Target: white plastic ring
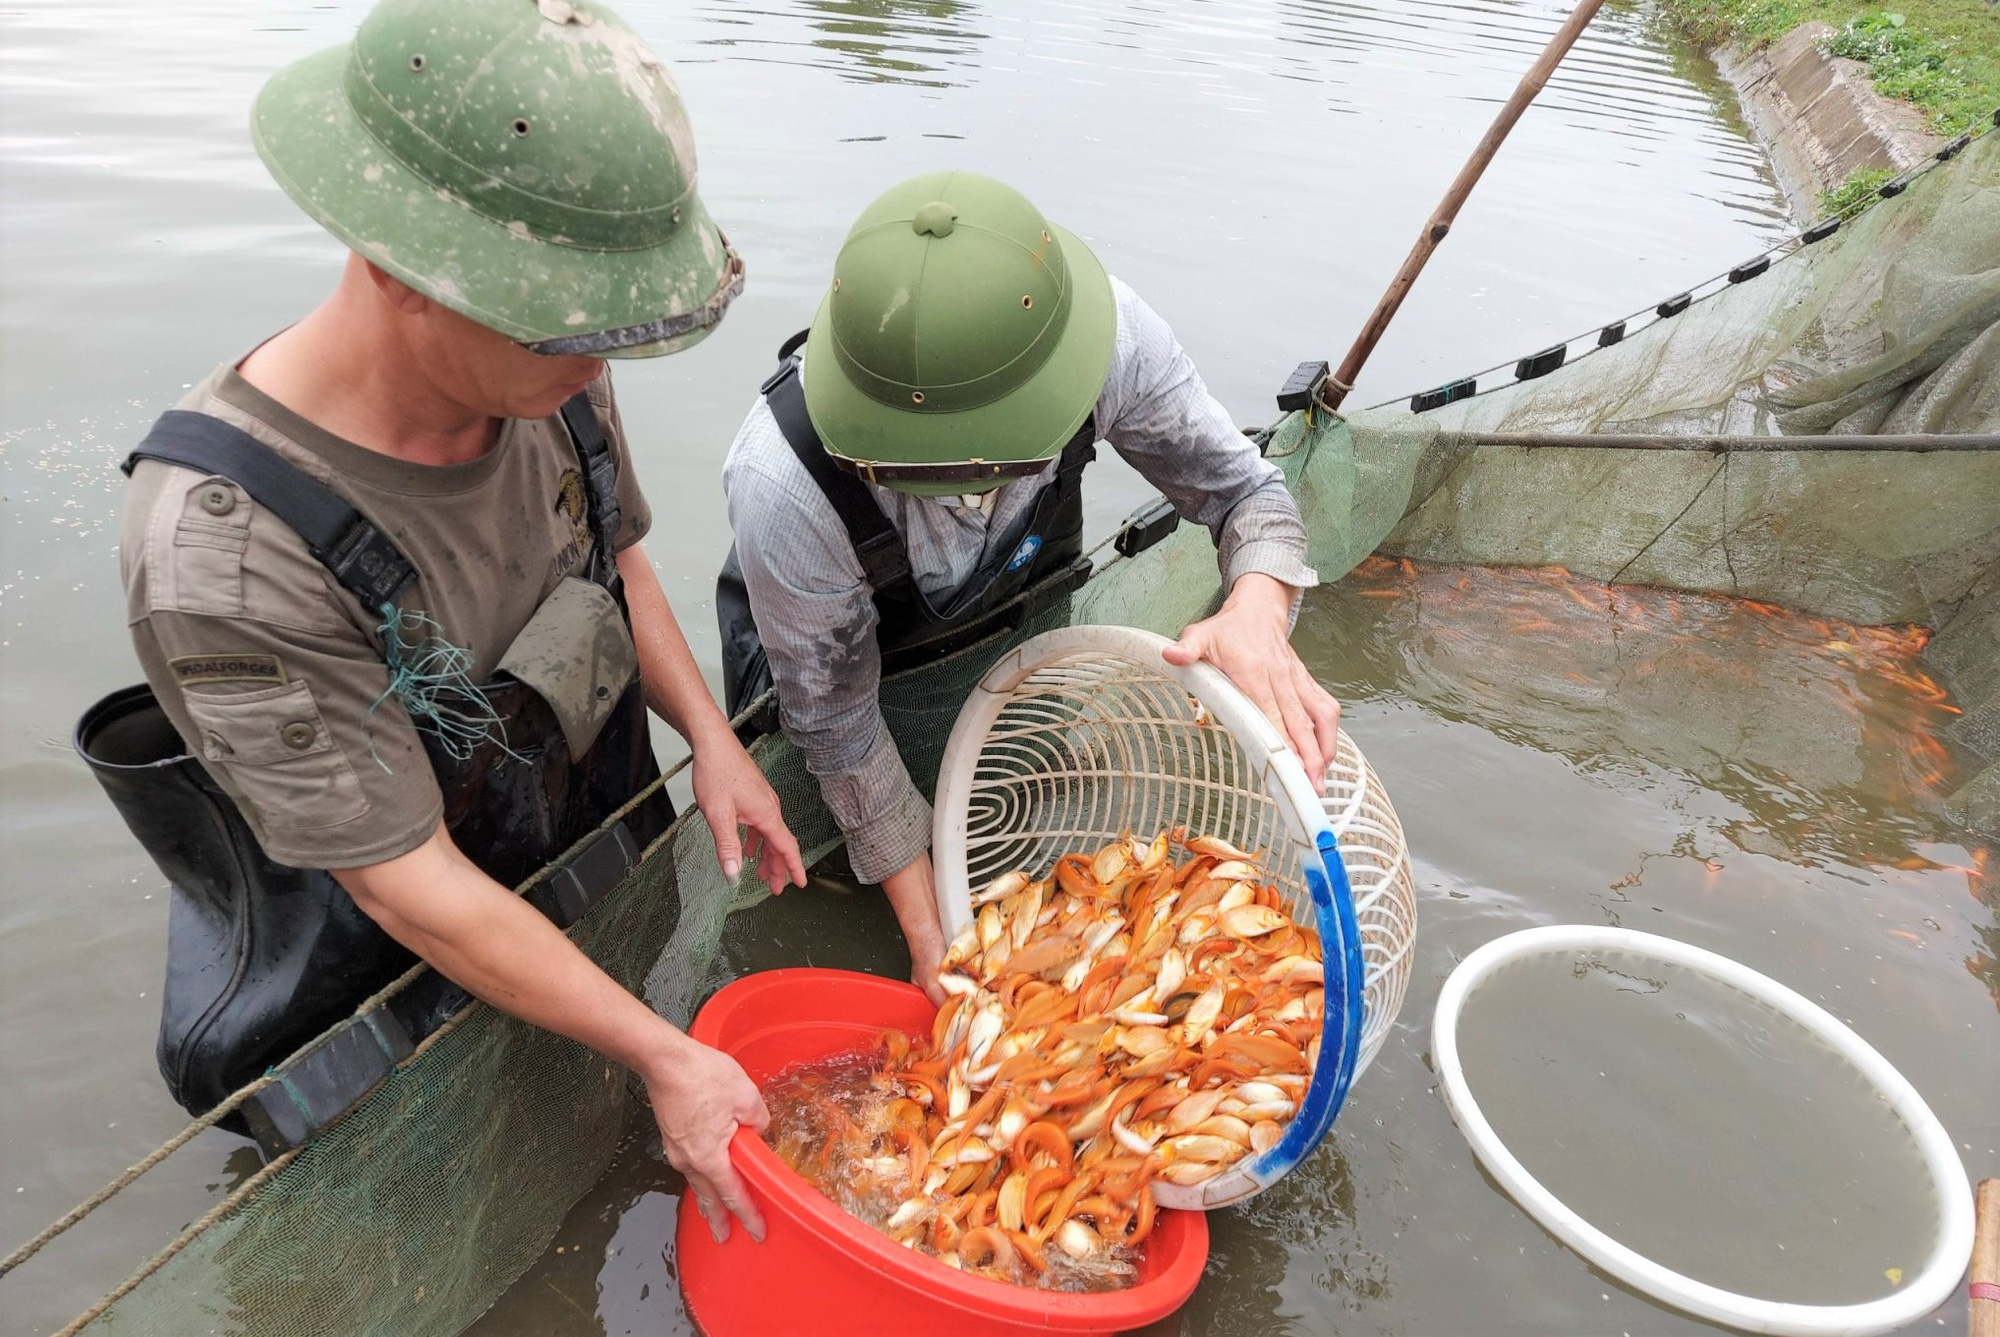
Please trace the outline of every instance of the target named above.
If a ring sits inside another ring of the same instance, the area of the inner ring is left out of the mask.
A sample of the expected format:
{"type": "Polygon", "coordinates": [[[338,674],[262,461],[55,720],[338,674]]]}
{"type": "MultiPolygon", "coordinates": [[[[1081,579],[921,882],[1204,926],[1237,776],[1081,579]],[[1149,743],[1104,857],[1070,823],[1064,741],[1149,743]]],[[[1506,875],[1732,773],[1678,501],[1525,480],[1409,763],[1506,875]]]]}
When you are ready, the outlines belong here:
{"type": "Polygon", "coordinates": [[[1660,936],[1617,928],[1558,925],[1519,931],[1486,944],[1467,957],[1448,977],[1435,1010],[1433,1047],[1447,1106],[1480,1162],[1527,1213],[1576,1252],[1628,1285],[1694,1316],[1753,1332],[1811,1337],[1861,1337],[1907,1325],[1940,1305],[1954,1289],[1970,1255],[1974,1232],[1973,1200],[1965,1172],[1944,1128],[1914,1088],[1879,1053],[1831,1014],[1781,983],[1715,953],[1660,936]],[[1529,957],[1593,950],[1629,953],[1694,971],[1768,1004],[1832,1049],[1868,1081],[1905,1124],[1920,1149],[1942,1212],[1935,1247],[1920,1273],[1892,1295],[1860,1304],[1821,1306],[1767,1300],[1726,1291],[1678,1273],[1630,1249],[1590,1224],[1538,1182],[1501,1142],[1470,1093],[1458,1052],[1457,1025],[1466,999],[1499,969],[1529,957]]]}

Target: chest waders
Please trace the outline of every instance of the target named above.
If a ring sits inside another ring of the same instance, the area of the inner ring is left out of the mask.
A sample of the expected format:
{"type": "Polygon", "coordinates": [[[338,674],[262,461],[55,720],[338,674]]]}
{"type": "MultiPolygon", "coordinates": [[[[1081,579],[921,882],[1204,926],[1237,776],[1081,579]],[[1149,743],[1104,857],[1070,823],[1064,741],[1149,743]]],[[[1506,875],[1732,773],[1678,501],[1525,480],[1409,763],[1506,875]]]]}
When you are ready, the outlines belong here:
{"type": "MultiPolygon", "coordinates": [[[[117,691],[85,712],[74,744],[126,822],[171,884],[168,961],[156,1058],[170,1091],[185,1108],[198,1114],[281,1062],[280,1079],[225,1123],[255,1136],[269,1154],[299,1144],[364,1095],[470,997],[434,971],[291,1060],[286,1057],[338,1023],[417,960],[367,917],[327,871],[286,867],[268,858],[236,804],[189,749],[147,685],[117,691]]],[[[580,666],[566,683],[523,669],[536,685],[506,670],[517,657],[511,648],[500,672],[480,689],[503,726],[454,756],[429,729],[419,729],[442,793],[446,825],[460,849],[496,881],[510,887],[564,855],[526,898],[560,927],[567,927],[616,883],[675,815],[662,790],[609,826],[605,819],[658,777],[639,681],[621,678],[622,691],[580,666]],[[585,751],[572,748],[579,708],[596,730],[585,751]]],[[[150,458],[229,479],[295,530],[334,577],[370,610],[393,602],[418,574],[388,536],[323,485],[247,434],[209,415],[176,410],[164,415],[123,466],[150,458]]],[[[617,529],[616,462],[585,395],[579,394],[560,411],[582,466],[593,545],[587,581],[565,580],[531,620],[523,641],[554,606],[595,602],[600,617],[627,620],[613,549],[617,529]]],[[[573,653],[557,657],[573,665],[599,657],[573,653]]]]}
{"type": "MultiPolygon", "coordinates": [[[[1056,479],[1044,488],[1024,521],[941,607],[918,587],[904,541],[865,483],[834,465],[808,417],[795,349],[804,341],[800,334],[780,348],[781,364],[762,390],[782,435],[840,520],[871,587],[879,621],[876,631],[883,677],[930,662],[994,634],[1016,628],[1056,600],[1066,597],[1086,581],[1092,565],[1082,554],[1082,473],[1095,456],[1095,419],[1087,419],[1059,454],[1056,479]]],[[[717,604],[727,706],[732,717],[774,684],[733,544],[717,582],[717,604]]],[[[776,712],[767,706],[741,728],[746,737],[777,730],[776,712]]]]}

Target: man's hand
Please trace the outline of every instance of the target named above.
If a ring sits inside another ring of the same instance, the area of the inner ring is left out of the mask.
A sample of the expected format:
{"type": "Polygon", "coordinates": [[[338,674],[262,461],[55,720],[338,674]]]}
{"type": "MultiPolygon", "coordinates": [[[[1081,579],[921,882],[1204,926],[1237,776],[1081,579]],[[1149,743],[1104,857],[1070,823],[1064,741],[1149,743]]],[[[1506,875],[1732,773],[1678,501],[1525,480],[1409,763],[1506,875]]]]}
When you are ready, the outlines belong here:
{"type": "Polygon", "coordinates": [[[729,1146],[739,1124],[761,1134],[769,1125],[769,1114],[757,1090],[738,1064],[727,1055],[690,1042],[643,1075],[668,1161],[685,1176],[696,1207],[718,1244],[727,1241],[732,1215],[740,1221],[754,1240],[763,1241],[766,1223],[730,1160],[729,1146]]]}
{"type": "Polygon", "coordinates": [[[758,874],[775,896],[791,885],[805,886],[806,876],[798,844],[783,819],[781,805],[773,789],[737,739],[726,727],[707,736],[694,748],[693,787],[697,803],[708,820],[724,876],[734,882],[740,874],[744,858],[758,859],[758,874]]]}
{"type": "Polygon", "coordinates": [[[1325,773],[1336,752],[1340,704],[1312,676],[1289,644],[1288,627],[1293,588],[1267,575],[1251,572],[1238,578],[1219,612],[1186,628],[1178,641],[1163,652],[1168,662],[1184,666],[1203,660],[1214,665],[1259,706],[1291,744],[1316,788],[1323,788],[1325,773]]]}
{"type": "Polygon", "coordinates": [[[941,1006],[947,996],[938,981],[938,969],[946,946],[936,901],[933,865],[927,852],[905,868],[885,878],[881,884],[895,912],[909,947],[912,963],[911,980],[936,1004],[941,1006]]]}

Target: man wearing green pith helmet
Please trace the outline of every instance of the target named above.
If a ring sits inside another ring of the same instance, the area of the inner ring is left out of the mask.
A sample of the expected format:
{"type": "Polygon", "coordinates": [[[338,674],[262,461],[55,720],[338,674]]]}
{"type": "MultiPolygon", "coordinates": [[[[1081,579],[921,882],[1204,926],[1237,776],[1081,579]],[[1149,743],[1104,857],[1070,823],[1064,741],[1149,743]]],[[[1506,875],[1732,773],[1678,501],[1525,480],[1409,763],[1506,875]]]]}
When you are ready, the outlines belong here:
{"type": "Polygon", "coordinates": [[[269,1068],[281,1079],[231,1116],[271,1150],[298,1144],[365,1092],[473,995],[624,1062],[645,1080],[666,1147],[719,1234],[733,1212],[762,1234],[726,1156],[731,1134],[766,1119],[758,1093],[732,1059],[692,1042],[595,965],[560,931],[614,884],[672,818],[647,741],[648,706],[689,740],[695,789],[725,874],[755,854],[774,890],[805,876],[775,796],[711,700],[640,542],[649,524],[603,359],[675,353],[706,337],[742,285],[742,266],[697,197],[693,141],[679,95],[656,56],[597,0],[381,0],[349,45],[300,61],[268,81],[251,117],[256,149],[287,194],[349,249],[338,283],[320,306],[202,380],[135,450],[123,549],[130,626],[149,682],[98,704],[78,728],[79,747],[175,888],[159,1062],[177,1099],[201,1111],[269,1068]],[[436,968],[366,1013],[364,1025],[315,1041],[420,957],[436,968]]]}
{"type": "Polygon", "coordinates": [[[1299,591],[1314,584],[1300,515],[1282,480],[1209,393],[1163,320],[1128,287],[1108,276],[1089,248],[1006,184],[968,172],[940,172],[899,183],[868,206],[848,234],[810,331],[788,344],[735,440],[723,470],[736,542],[717,591],[731,713],[775,684],[782,728],[800,748],[846,838],[855,875],[884,886],[911,948],[914,979],[934,993],[942,944],[929,855],[930,809],[910,779],[877,704],[879,680],[1020,624],[1073,585],[1081,558],[1080,474],[1102,440],[1215,537],[1226,594],[1219,612],[1186,628],[1167,659],[1215,663],[1283,729],[1311,775],[1322,774],[1334,748],[1339,708],[1292,652],[1287,635],[1299,591]]]}

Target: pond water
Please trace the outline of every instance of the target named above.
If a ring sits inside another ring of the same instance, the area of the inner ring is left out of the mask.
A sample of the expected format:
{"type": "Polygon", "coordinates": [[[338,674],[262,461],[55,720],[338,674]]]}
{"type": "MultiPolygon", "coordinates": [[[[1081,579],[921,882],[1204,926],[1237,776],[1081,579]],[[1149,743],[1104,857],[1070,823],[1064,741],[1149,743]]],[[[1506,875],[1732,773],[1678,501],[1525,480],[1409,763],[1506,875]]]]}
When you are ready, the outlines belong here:
{"type": "MultiPolygon", "coordinates": [[[[1995,1066],[1993,876],[1932,817],[1925,777],[1945,762],[1906,749],[1918,716],[1842,713],[1897,686],[1819,646],[1825,698],[1771,683],[1768,636],[1670,673],[1686,642],[1666,639],[1650,678],[1627,671],[1633,630],[1606,618],[1597,658],[1537,675],[1514,631],[1478,642],[1481,610],[1390,570],[1312,597],[1300,622],[1300,648],[1350,704],[1350,725],[1386,777],[1418,850],[1426,915],[1418,977],[1400,1025],[1314,1168],[1244,1210],[1218,1215],[1212,1271],[1181,1322],[1187,1332],[1521,1330],[1681,1325],[1588,1273],[1478,1178],[1425,1069],[1429,1007],[1450,961],[1506,927],[1568,919],[1616,919],[1704,942],[1834,1003],[1934,1101],[1976,1171],[1993,1172],[1995,1066]]],[[[749,260],[750,287],[717,335],[686,356],[618,368],[621,401],[657,521],[647,549],[713,674],[712,573],[728,543],[716,481],[721,456],[779,341],[807,319],[848,219],[884,185],[916,171],[961,164],[1012,180],[1087,241],[1171,321],[1218,395],[1246,423],[1270,417],[1270,395],[1302,357],[1337,358],[1468,150],[1564,9],[1549,0],[1158,0],[1130,5],[932,0],[769,0],[764,5],[624,3],[618,9],[673,65],[695,119],[705,199],[749,260]]],[[[365,5],[196,0],[172,6],[15,0],[0,11],[0,891],[1,1236],[20,1240],[181,1126],[150,1059],[166,919],[161,882],[67,748],[71,721],[100,694],[135,679],[117,576],[118,457],[184,386],[308,309],[334,278],[340,252],[269,183],[243,131],[251,96],[271,69],[348,35],[365,5]]],[[[1547,344],[1744,259],[1786,231],[1783,204],[1705,60],[1664,36],[1647,4],[1609,6],[1518,128],[1365,373],[1356,402],[1382,400],[1547,344]]],[[[639,1139],[543,1262],[486,1321],[498,1333],[674,1331],[671,1259],[661,1257],[674,1191],[639,1139]]],[[[51,1332],[256,1166],[241,1142],[214,1133],[159,1170],[106,1222],[4,1282],[0,1332],[51,1332]]],[[[875,899],[818,889],[740,916],[729,936],[730,968],[798,962],[897,965],[875,899]]],[[[1110,460],[1091,483],[1090,529],[1104,532],[1145,493],[1110,460]]]]}

